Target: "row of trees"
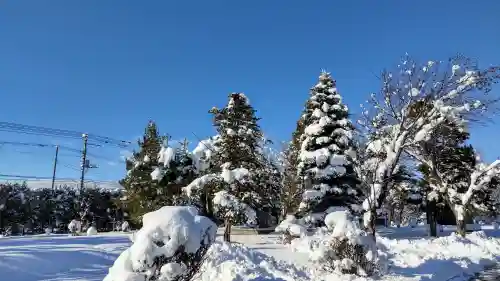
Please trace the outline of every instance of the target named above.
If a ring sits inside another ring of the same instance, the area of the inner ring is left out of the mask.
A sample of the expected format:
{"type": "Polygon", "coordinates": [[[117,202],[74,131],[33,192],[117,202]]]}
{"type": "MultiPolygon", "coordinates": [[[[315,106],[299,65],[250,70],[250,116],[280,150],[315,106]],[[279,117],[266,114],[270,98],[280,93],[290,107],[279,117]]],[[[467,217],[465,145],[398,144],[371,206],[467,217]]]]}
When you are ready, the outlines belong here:
{"type": "Polygon", "coordinates": [[[126,213],[120,199],[120,192],[103,189],[96,187],[87,187],[80,192],[75,186],[58,186],[54,190],[50,188],[30,189],[26,183],[20,184],[8,184],[0,184],[0,233],[7,234],[44,233],[47,228],[62,232],[67,232],[67,226],[74,219],[78,219],[85,225],[93,225],[101,231],[109,231],[121,226],[121,222],[126,219],[126,213]]]}
{"type": "Polygon", "coordinates": [[[429,62],[420,64],[405,56],[394,71],[385,71],[381,76],[382,90],[371,95],[366,105],[361,105],[362,113],[358,121],[352,123],[350,114],[330,74],[322,71],[317,84],[311,90],[290,142],[279,152],[273,149],[258,125],[259,120],[247,97],[241,93],[231,93],[226,107],[210,109],[217,135],[202,142],[190,153],[185,145],[175,149],[167,142],[168,138],[160,135],[153,121],[148,125],[143,139],[139,143],[140,149],[127,163],[128,175],[122,182],[132,217],[139,218],[144,213],[165,205],[194,205],[199,207],[205,215],[227,223],[270,224],[268,214],[280,218],[291,213],[311,224],[322,223],[325,214],[340,208],[347,209],[363,218],[365,227],[374,232],[376,220],[381,210],[386,210],[393,220],[401,221],[404,213],[417,214],[425,209],[432,235],[437,235],[436,224],[448,211],[454,217],[461,233],[465,234],[465,222],[473,215],[493,215],[496,211],[496,197],[500,160],[489,165],[482,163],[472,146],[468,144],[470,123],[486,119],[496,100],[486,95],[500,77],[498,68],[492,67],[481,69],[471,60],[460,55],[445,62],[429,62]]]}

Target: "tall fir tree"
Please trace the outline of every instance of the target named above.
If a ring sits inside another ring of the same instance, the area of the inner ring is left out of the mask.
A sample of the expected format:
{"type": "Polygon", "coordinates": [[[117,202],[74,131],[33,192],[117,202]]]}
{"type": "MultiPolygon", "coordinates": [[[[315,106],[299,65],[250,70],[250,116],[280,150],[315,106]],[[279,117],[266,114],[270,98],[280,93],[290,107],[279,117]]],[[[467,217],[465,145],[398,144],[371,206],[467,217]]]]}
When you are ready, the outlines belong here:
{"type": "MultiPolygon", "coordinates": [[[[273,175],[266,163],[262,148],[263,134],[258,124],[259,118],[255,116],[256,111],[250,104],[248,98],[242,93],[231,93],[227,106],[221,109],[214,108],[210,111],[213,115],[213,121],[219,136],[214,148],[214,154],[211,159],[211,173],[219,173],[224,180],[215,187],[211,187],[213,194],[222,190],[226,199],[232,198],[245,205],[238,204],[237,210],[233,210],[214,206],[218,211],[218,217],[225,219],[227,228],[226,233],[230,233],[230,224],[236,222],[248,222],[255,219],[247,214],[240,215],[249,208],[257,211],[257,216],[262,218],[259,213],[267,216],[273,206],[273,201],[269,194],[273,186],[268,184],[273,175]],[[229,215],[239,213],[239,215],[229,215]]],[[[262,224],[266,220],[258,218],[258,223],[262,224]]]]}
{"type": "MultiPolygon", "coordinates": [[[[256,110],[251,106],[247,97],[242,93],[233,93],[229,95],[229,101],[226,107],[220,109],[214,108],[210,111],[213,115],[213,122],[220,137],[216,144],[216,152],[213,156],[212,172],[220,172],[223,168],[229,170],[240,168],[244,168],[250,171],[255,175],[264,168],[261,152],[261,142],[263,135],[258,122],[260,119],[255,116],[256,110]]],[[[259,189],[263,186],[258,186],[251,184],[244,185],[238,183],[238,187],[233,191],[235,196],[239,199],[253,207],[259,206],[262,201],[262,197],[264,190],[259,189]]]]}
{"type": "Polygon", "coordinates": [[[158,157],[163,144],[168,141],[168,136],[161,136],[155,122],[150,121],[145,129],[142,139],[138,141],[139,151],[135,151],[132,157],[126,160],[127,176],[120,182],[125,189],[126,203],[129,215],[134,221],[138,222],[143,214],[152,211],[161,206],[168,205],[171,203],[171,196],[167,187],[167,183],[171,181],[175,176],[174,169],[164,169],[161,181],[155,180],[150,176],[154,170],[161,165],[158,157]]]}
{"type": "Polygon", "coordinates": [[[354,171],[352,159],[354,151],[353,135],[354,127],[349,119],[348,107],[342,103],[342,99],[336,88],[336,81],[332,79],[330,73],[322,72],[319,78],[319,82],[311,89],[309,98],[306,103],[303,116],[304,132],[300,138],[301,145],[299,155],[298,173],[302,178],[305,189],[300,207],[300,213],[310,212],[314,213],[325,212],[328,208],[339,206],[346,207],[352,210],[358,210],[357,206],[360,202],[360,191],[357,187],[357,179],[354,171]]]}

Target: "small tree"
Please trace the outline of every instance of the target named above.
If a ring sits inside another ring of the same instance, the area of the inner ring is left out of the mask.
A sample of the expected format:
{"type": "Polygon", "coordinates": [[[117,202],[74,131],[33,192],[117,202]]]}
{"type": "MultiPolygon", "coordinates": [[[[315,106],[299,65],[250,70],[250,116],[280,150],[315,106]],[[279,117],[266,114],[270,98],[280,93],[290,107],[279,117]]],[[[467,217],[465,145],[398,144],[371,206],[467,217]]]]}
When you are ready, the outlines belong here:
{"type": "Polygon", "coordinates": [[[142,140],[138,140],[139,152],[134,152],[132,157],[126,160],[127,176],[120,182],[125,189],[125,193],[129,213],[134,221],[138,221],[143,214],[153,210],[162,205],[168,205],[170,200],[166,185],[172,178],[175,179],[174,169],[170,169],[170,161],[162,164],[167,168],[162,170],[161,179],[159,175],[157,180],[153,180],[151,175],[160,165],[158,156],[162,151],[162,146],[167,140],[167,136],[161,136],[157,128],[156,123],[150,121],[145,130],[142,140]]]}

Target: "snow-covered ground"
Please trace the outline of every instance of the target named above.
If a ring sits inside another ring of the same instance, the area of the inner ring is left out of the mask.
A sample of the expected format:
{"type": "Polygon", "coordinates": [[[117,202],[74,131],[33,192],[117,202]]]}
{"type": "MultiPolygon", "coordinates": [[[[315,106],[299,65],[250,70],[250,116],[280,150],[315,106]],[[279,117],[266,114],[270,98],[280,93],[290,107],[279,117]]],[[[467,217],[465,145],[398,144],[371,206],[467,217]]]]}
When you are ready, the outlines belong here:
{"type": "MultiPolygon", "coordinates": [[[[0,280],[19,281],[52,280],[102,280],[118,255],[131,244],[127,235],[120,233],[109,233],[92,236],[70,237],[66,235],[45,235],[26,237],[10,237],[0,238],[0,280]]],[[[471,234],[465,239],[453,235],[449,236],[450,228],[445,229],[444,237],[435,239],[425,238],[425,228],[393,228],[381,229],[379,240],[386,249],[390,260],[389,274],[385,275],[382,280],[402,280],[451,281],[466,280],[474,273],[480,271],[485,267],[500,260],[500,237],[499,232],[485,226],[484,231],[488,238],[481,232],[471,234]]],[[[295,241],[290,247],[278,243],[278,235],[233,235],[235,245],[231,247],[224,243],[218,241],[208,253],[208,258],[202,268],[202,273],[196,277],[196,281],[263,280],[269,281],[332,280],[347,280],[335,275],[313,275],[308,259],[308,249],[311,238],[295,241]]]]}

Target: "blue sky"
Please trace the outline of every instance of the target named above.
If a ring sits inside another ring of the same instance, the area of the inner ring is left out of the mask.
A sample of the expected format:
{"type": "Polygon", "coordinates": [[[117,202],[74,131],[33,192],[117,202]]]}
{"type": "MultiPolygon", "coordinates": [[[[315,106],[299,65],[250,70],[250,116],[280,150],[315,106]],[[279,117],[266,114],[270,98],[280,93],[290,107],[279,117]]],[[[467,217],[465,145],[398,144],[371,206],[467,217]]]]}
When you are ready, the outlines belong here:
{"type": "MultiPolygon", "coordinates": [[[[196,142],[193,132],[200,137],[214,135],[208,111],[212,106],[223,106],[230,91],[246,92],[262,120],[261,124],[266,134],[275,141],[288,140],[310,88],[314,84],[321,69],[329,70],[337,81],[339,90],[354,114],[358,113],[360,103],[380,85],[374,73],[395,63],[406,52],[420,60],[445,59],[459,52],[478,59],[482,65],[500,64],[499,1],[487,1],[479,5],[471,5],[470,1],[231,1],[124,1],[112,0],[66,1],[60,0],[44,1],[6,0],[0,8],[0,121],[12,122],[88,132],[119,139],[132,140],[139,136],[150,119],[156,120],[162,132],[179,139],[186,137],[196,142]]],[[[51,176],[53,149],[0,146],[0,174],[51,176]]],[[[91,148],[100,158],[90,158],[101,167],[89,172],[88,178],[116,180],[124,175],[124,165],[120,162],[120,149],[112,147],[91,148]]],[[[489,161],[500,155],[500,150],[496,144],[498,124],[484,128],[473,128],[473,142],[489,161]]],[[[0,141],[56,143],[77,148],[82,144],[77,140],[47,138],[0,132],[0,141]]],[[[79,158],[73,153],[62,151],[58,177],[76,178],[79,158]]]]}

